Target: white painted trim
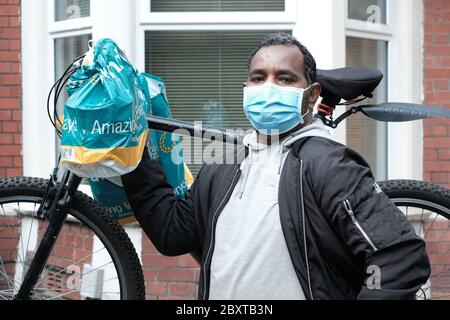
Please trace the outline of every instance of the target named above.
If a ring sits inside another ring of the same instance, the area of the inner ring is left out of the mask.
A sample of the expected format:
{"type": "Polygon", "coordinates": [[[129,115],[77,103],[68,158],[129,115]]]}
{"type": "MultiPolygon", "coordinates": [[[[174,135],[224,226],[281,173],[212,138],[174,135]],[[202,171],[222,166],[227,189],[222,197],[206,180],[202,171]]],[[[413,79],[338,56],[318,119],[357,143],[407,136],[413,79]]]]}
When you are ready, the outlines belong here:
{"type": "MultiPolygon", "coordinates": [[[[293,30],[293,35],[301,42],[305,45],[315,58],[318,69],[332,69],[345,67],[345,28],[346,6],[346,0],[319,0],[315,1],[303,0],[297,1],[297,22],[293,30]],[[314,28],[314,32],[312,32],[312,27],[320,24],[320,28],[314,28]]],[[[344,120],[333,133],[336,140],[344,144],[346,143],[346,124],[344,120]]],[[[345,108],[338,107],[335,112],[335,119],[345,112],[345,108]]]]}
{"type": "MultiPolygon", "coordinates": [[[[396,102],[403,102],[422,103],[423,83],[423,5],[421,0],[394,0],[395,11],[403,13],[396,15],[395,23],[395,32],[390,45],[389,68],[390,72],[389,91],[389,101],[396,102]]],[[[423,176],[423,121],[402,123],[389,123],[388,179],[415,179],[422,180],[423,176]]]]}
{"type": "Polygon", "coordinates": [[[49,21],[49,33],[55,33],[67,31],[72,30],[77,30],[89,28],[93,25],[93,21],[92,17],[86,17],[84,18],[74,19],[59,21],[57,22],[49,21]]]}
{"type": "Polygon", "coordinates": [[[261,11],[257,12],[245,12],[241,11],[229,12],[189,12],[188,14],[185,12],[151,12],[150,1],[146,0],[139,0],[138,6],[140,11],[138,16],[141,24],[165,24],[169,22],[173,24],[195,24],[200,22],[205,24],[228,23],[252,24],[255,23],[278,23],[282,21],[288,23],[296,23],[296,10],[297,4],[295,0],[285,0],[285,11],[281,12],[265,12],[261,11]]]}
{"type": "Polygon", "coordinates": [[[24,175],[28,176],[43,177],[47,178],[54,166],[55,153],[54,150],[54,131],[48,119],[46,111],[46,106],[47,94],[51,86],[50,84],[53,80],[53,66],[50,62],[49,56],[53,55],[51,42],[48,36],[47,23],[48,16],[47,5],[47,1],[42,2],[33,0],[22,0],[21,5],[21,11],[22,29],[21,33],[22,41],[22,86],[23,90],[22,94],[23,114],[23,155],[24,175]]]}

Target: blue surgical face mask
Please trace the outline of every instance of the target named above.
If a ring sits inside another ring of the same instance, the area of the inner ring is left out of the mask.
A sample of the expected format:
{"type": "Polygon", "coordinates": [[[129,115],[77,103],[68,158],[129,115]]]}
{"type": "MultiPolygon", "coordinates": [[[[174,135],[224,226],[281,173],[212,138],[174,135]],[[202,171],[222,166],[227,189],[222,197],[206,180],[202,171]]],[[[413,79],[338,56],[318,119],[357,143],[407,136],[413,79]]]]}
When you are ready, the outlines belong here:
{"type": "Polygon", "coordinates": [[[309,108],[307,113],[302,116],[302,107],[304,94],[310,87],[306,89],[291,87],[285,87],[279,86],[271,82],[268,82],[261,86],[244,87],[244,112],[254,128],[260,132],[271,135],[285,133],[293,129],[297,126],[304,123],[304,116],[309,113],[309,108]]]}

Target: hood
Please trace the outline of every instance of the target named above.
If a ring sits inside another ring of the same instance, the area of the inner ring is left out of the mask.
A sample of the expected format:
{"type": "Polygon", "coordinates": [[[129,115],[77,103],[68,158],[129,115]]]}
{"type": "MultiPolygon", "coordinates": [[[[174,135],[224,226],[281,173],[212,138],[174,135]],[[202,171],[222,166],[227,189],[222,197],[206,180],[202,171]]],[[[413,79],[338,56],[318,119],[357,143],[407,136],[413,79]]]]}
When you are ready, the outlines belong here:
{"type": "MultiPolygon", "coordinates": [[[[314,119],[311,124],[291,134],[279,142],[275,144],[275,148],[279,145],[278,172],[273,173],[276,174],[281,175],[281,170],[287,155],[290,150],[295,143],[300,140],[307,137],[320,137],[331,140],[334,140],[332,135],[329,130],[320,119],[314,119]]],[[[258,142],[256,130],[243,138],[243,145],[249,149],[249,157],[251,158],[253,152],[255,152],[269,148],[270,146],[258,142]]],[[[243,181],[240,192],[240,198],[242,198],[248,179],[248,174],[251,168],[251,163],[246,163],[241,166],[243,181]]]]}

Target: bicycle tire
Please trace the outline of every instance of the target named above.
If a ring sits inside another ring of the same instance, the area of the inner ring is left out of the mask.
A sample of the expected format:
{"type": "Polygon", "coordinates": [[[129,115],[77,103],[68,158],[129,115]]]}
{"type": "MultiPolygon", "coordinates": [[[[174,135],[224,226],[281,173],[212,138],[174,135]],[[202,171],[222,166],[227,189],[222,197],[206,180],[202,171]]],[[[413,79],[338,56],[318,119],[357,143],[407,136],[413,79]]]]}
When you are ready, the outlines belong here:
{"type": "MultiPolygon", "coordinates": [[[[110,216],[107,211],[91,198],[77,190],[71,201],[71,205],[68,212],[83,223],[93,231],[93,232],[101,241],[110,255],[117,273],[118,279],[120,286],[120,300],[141,300],[145,299],[145,291],[144,278],[140,262],[135,250],[128,236],[120,224],[112,218],[110,216]]],[[[49,180],[37,178],[23,177],[13,177],[15,178],[0,179],[0,204],[8,198],[22,199],[35,199],[32,201],[42,201],[49,180]]]]}
{"type": "Polygon", "coordinates": [[[427,182],[414,180],[388,180],[386,181],[378,182],[380,187],[392,201],[394,198],[398,204],[403,204],[410,200],[423,200],[422,205],[429,207],[430,210],[437,210],[439,214],[448,219],[450,219],[450,190],[435,184],[427,182]]]}
{"type": "Polygon", "coordinates": [[[388,181],[379,182],[379,186],[398,208],[403,209],[402,211],[415,228],[417,234],[425,240],[428,255],[430,259],[431,267],[431,275],[427,282],[418,293],[416,299],[444,299],[446,300],[450,298],[450,258],[450,244],[448,240],[450,236],[450,190],[438,185],[427,182],[412,180],[390,180],[388,181]],[[412,213],[411,218],[408,214],[408,208],[412,208],[412,213]]]}

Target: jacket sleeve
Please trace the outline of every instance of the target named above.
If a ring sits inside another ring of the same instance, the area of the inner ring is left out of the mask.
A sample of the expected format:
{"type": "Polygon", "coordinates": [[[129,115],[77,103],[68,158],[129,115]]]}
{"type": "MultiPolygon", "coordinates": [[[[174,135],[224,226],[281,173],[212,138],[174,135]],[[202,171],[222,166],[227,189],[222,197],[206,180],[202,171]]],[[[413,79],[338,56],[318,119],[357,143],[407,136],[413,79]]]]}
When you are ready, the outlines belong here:
{"type": "Polygon", "coordinates": [[[195,216],[195,212],[193,196],[197,187],[198,179],[186,194],[184,199],[177,199],[174,194],[173,188],[166,180],[165,175],[159,163],[148,158],[144,157],[137,168],[132,172],[122,176],[122,181],[128,200],[137,220],[143,229],[160,253],[167,256],[173,256],[197,252],[200,248],[195,216]]]}
{"type": "Polygon", "coordinates": [[[337,148],[319,161],[314,174],[313,183],[317,200],[331,225],[338,235],[347,246],[353,255],[364,269],[361,273],[366,274],[357,299],[414,299],[416,293],[429,277],[430,273],[430,264],[426,251],[425,242],[417,235],[405,216],[380,189],[374,179],[368,164],[354,151],[343,146],[337,148]]]}

